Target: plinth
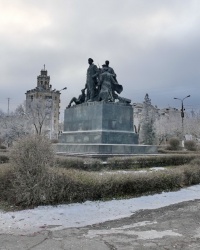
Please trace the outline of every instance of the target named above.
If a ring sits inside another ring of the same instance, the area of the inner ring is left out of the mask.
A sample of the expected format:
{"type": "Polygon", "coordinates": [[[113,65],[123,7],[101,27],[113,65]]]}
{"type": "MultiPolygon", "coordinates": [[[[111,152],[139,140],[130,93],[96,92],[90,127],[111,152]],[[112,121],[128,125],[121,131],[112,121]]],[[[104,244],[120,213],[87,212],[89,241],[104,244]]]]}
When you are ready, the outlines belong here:
{"type": "Polygon", "coordinates": [[[57,153],[76,154],[103,154],[103,155],[107,154],[111,155],[119,154],[123,155],[130,154],[157,153],[156,146],[138,145],[138,135],[133,132],[133,107],[129,104],[123,103],[101,102],[88,102],[65,109],[64,120],[64,131],[59,137],[59,142],[55,145],[57,153]]]}

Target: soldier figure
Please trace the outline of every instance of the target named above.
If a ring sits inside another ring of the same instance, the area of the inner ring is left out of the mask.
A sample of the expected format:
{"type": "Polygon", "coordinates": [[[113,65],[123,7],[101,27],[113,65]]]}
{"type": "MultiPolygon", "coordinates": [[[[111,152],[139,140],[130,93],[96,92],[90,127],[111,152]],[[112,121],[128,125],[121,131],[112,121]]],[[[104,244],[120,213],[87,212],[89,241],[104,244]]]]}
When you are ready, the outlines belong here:
{"type": "Polygon", "coordinates": [[[120,94],[123,89],[122,85],[119,85],[115,80],[113,74],[112,75],[109,71],[109,67],[106,65],[101,65],[103,66],[102,71],[101,75],[100,73],[100,78],[99,85],[100,91],[98,97],[98,101],[107,101],[114,102],[116,98],[117,100],[118,98],[118,96],[115,92],[115,91],[120,94]]]}
{"type": "Polygon", "coordinates": [[[74,97],[72,98],[68,106],[68,108],[70,108],[72,103],[74,102],[76,105],[80,104],[84,102],[85,102],[85,89],[83,89],[81,90],[82,94],[81,95],[80,94],[78,98],[74,97]]]}
{"type": "Polygon", "coordinates": [[[109,65],[109,61],[107,60],[106,59],[105,64],[108,68],[108,72],[111,73],[116,83],[118,83],[117,79],[116,78],[117,76],[113,69],[113,67],[112,69],[109,65]]]}
{"type": "Polygon", "coordinates": [[[87,70],[87,77],[86,82],[87,94],[86,101],[94,101],[95,95],[97,94],[96,91],[97,91],[96,88],[98,83],[98,79],[99,71],[96,65],[93,64],[93,59],[91,58],[88,59],[89,66],[87,70]]]}

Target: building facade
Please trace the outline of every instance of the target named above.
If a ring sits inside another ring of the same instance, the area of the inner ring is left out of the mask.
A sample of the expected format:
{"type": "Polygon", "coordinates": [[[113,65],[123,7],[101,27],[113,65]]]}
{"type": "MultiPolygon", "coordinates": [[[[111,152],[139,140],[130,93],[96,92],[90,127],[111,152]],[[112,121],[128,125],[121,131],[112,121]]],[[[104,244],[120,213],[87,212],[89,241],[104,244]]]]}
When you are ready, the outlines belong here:
{"type": "MultiPolygon", "coordinates": [[[[176,132],[177,130],[176,126],[180,127],[178,122],[180,119],[181,115],[181,111],[175,108],[170,107],[161,109],[160,110],[157,106],[149,105],[149,112],[150,116],[154,118],[154,124],[156,135],[157,143],[159,144],[167,141],[170,137],[174,136],[178,137],[179,130],[177,134],[176,132]]],[[[139,133],[139,142],[141,143],[143,140],[143,136],[141,126],[142,128],[142,123],[144,120],[144,111],[143,113],[144,107],[144,103],[133,103],[133,108],[134,112],[133,115],[134,123],[134,127],[135,133],[139,133]]]]}
{"type": "Polygon", "coordinates": [[[25,93],[26,95],[26,112],[33,120],[34,126],[38,125],[39,128],[42,124],[42,127],[40,132],[49,136],[50,139],[57,139],[59,130],[59,120],[60,98],[60,91],[59,91],[55,89],[52,90],[52,85],[50,85],[50,76],[49,76],[47,71],[44,65],[44,69],[42,69],[39,76],[37,76],[37,86],[33,89],[29,90],[25,93]],[[35,112],[37,108],[37,112],[33,113],[35,112]]]}

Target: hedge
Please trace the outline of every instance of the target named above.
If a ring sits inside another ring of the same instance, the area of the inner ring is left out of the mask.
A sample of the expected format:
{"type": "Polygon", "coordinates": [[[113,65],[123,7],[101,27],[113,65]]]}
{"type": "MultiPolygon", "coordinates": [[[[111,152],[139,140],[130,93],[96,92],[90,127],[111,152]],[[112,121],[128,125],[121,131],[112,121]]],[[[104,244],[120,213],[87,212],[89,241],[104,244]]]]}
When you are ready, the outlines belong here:
{"type": "Polygon", "coordinates": [[[6,155],[0,155],[0,164],[4,163],[8,163],[9,161],[9,157],[6,155]]]}
{"type": "Polygon", "coordinates": [[[192,154],[183,155],[181,154],[174,154],[170,155],[165,155],[143,156],[121,157],[116,157],[110,158],[105,162],[100,161],[102,160],[94,159],[87,159],[71,157],[58,157],[56,160],[57,167],[59,167],[69,169],[77,169],[89,171],[98,171],[102,169],[112,170],[125,169],[145,168],[152,167],[175,166],[180,165],[187,164],[192,160],[198,157],[198,155],[192,154]]]}

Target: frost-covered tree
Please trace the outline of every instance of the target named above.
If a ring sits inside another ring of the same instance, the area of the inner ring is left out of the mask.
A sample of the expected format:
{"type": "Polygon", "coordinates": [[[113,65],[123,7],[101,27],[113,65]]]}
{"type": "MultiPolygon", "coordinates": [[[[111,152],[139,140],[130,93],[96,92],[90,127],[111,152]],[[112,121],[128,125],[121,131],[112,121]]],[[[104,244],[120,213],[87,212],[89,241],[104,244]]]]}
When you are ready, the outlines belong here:
{"type": "Polygon", "coordinates": [[[18,112],[18,109],[15,110],[17,111],[11,112],[8,116],[6,113],[2,112],[0,112],[0,136],[2,143],[6,144],[8,146],[12,145],[13,141],[17,140],[18,138],[22,138],[23,136],[28,134],[30,133],[30,129],[28,126],[27,120],[26,119],[23,115],[18,112]]]}
{"type": "MultiPolygon", "coordinates": [[[[176,113],[172,113],[174,112],[162,115],[160,115],[157,120],[156,118],[155,124],[156,132],[156,136],[158,139],[158,143],[160,144],[169,140],[170,138],[175,137],[179,138],[181,141],[182,137],[182,120],[181,113],[175,112],[176,113]]],[[[193,139],[195,139],[200,138],[200,125],[199,127],[200,121],[200,112],[193,112],[190,116],[188,112],[185,112],[185,114],[183,122],[183,132],[185,136],[187,134],[192,135],[193,139]]]]}
{"type": "Polygon", "coordinates": [[[13,141],[17,140],[17,138],[21,138],[25,135],[29,134],[33,134],[44,135],[51,132],[52,126],[53,115],[52,114],[52,104],[51,100],[36,99],[36,100],[31,101],[24,104],[19,105],[16,110],[8,115],[2,111],[0,111],[0,138],[3,143],[7,145],[12,145],[13,141]]]}
{"type": "Polygon", "coordinates": [[[52,127],[52,121],[53,117],[52,110],[52,101],[47,99],[48,100],[38,99],[33,99],[35,100],[31,100],[27,101],[26,105],[26,109],[24,110],[24,114],[28,120],[30,125],[34,126],[35,132],[37,135],[46,134],[52,127]]]}
{"type": "Polygon", "coordinates": [[[169,140],[170,138],[175,137],[180,138],[181,140],[182,129],[179,123],[179,117],[176,113],[175,115],[171,114],[163,114],[165,115],[161,115],[156,119],[155,124],[155,131],[158,145],[159,144],[161,144],[169,140]]]}
{"type": "Polygon", "coordinates": [[[141,124],[141,128],[139,136],[140,142],[141,143],[149,145],[153,145],[155,142],[155,130],[154,126],[155,118],[155,113],[153,108],[152,110],[151,100],[148,94],[146,94],[144,99],[143,106],[142,117],[141,124]]]}
{"type": "Polygon", "coordinates": [[[194,138],[198,138],[199,140],[200,136],[200,111],[196,111],[198,112],[193,112],[192,115],[190,115],[188,114],[184,119],[184,133],[187,134],[191,134],[194,138]]]}

